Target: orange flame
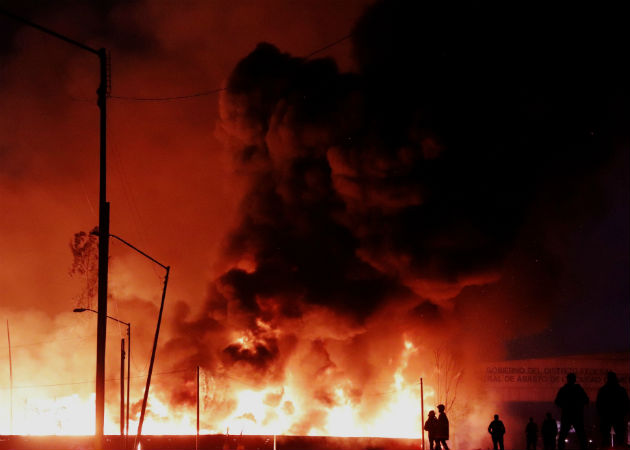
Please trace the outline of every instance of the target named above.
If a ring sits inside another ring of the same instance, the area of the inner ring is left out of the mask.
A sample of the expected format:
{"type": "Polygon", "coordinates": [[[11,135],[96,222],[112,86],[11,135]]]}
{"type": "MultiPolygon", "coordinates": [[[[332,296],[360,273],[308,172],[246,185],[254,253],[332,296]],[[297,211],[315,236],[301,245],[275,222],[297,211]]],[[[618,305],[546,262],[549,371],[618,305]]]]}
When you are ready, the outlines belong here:
{"type": "MultiPolygon", "coordinates": [[[[334,388],[334,406],[328,408],[326,418],[318,425],[313,425],[306,434],[310,435],[365,436],[420,438],[420,391],[418,383],[406,380],[402,373],[417,350],[411,341],[404,341],[401,362],[383,391],[364,395],[383,396],[385,400],[379,411],[370,418],[361,417],[358,406],[362,402],[351,395],[352,383],[348,380],[334,388]]],[[[289,373],[283,386],[270,386],[257,390],[248,388],[235,391],[236,407],[228,418],[202,428],[201,433],[221,433],[228,429],[245,434],[291,434],[296,421],[306,409],[310,400],[300,392],[289,373]],[[272,407],[265,399],[282,391],[282,402],[272,407]]],[[[14,404],[12,434],[29,435],[86,435],[94,433],[94,394],[74,394],[49,397],[45,395],[24,399],[14,404]]],[[[159,392],[150,396],[149,409],[143,428],[144,434],[194,434],[196,430],[196,418],[194,410],[182,411],[161,401],[159,392]]],[[[105,434],[118,434],[120,430],[118,412],[114,407],[106,411],[105,434]]],[[[9,407],[0,411],[0,434],[10,434],[9,407]]],[[[432,388],[425,388],[425,403],[430,404],[434,397],[432,388]]],[[[136,434],[137,421],[130,420],[130,434],[136,434]]],[[[210,424],[211,418],[202,418],[202,423],[210,424]]],[[[248,336],[238,338],[247,345],[248,336]]]]}

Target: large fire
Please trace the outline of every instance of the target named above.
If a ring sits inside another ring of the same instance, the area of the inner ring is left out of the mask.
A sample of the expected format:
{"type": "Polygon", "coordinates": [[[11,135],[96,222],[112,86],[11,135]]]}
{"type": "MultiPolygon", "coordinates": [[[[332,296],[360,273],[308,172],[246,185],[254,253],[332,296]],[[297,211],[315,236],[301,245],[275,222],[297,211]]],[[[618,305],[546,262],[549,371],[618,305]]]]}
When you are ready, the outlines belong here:
{"type": "MultiPolygon", "coordinates": [[[[200,404],[201,433],[419,437],[422,425],[420,380],[424,379],[424,413],[445,403],[455,447],[479,448],[495,406],[473,369],[481,360],[505,358],[506,344],[517,341],[512,356],[532,352],[541,341],[549,353],[586,342],[596,348],[612,335],[576,325],[563,314],[596,311],[599,319],[624,317],[600,302],[627,298],[622,250],[628,224],[616,216],[629,203],[616,193],[628,177],[620,132],[606,121],[618,114],[617,86],[608,82],[604,55],[613,55],[612,47],[575,20],[548,20],[534,8],[524,27],[497,18],[486,8],[458,9],[431,2],[362,1],[344,2],[281,2],[294,8],[327,11],[308,21],[257,2],[193,2],[185,8],[151,0],[143,2],[117,2],[110,8],[29,8],[50,26],[112,51],[114,66],[108,130],[111,230],[173,266],[143,432],[147,434],[193,434],[196,430],[197,367],[201,367],[200,404]],[[355,24],[334,25],[341,4],[371,4],[355,24]],[[348,49],[338,62],[314,50],[325,36],[348,49]],[[190,101],[148,102],[156,96],[189,92],[190,101]]],[[[93,101],[97,75],[74,49],[27,29],[8,27],[0,52],[6,60],[0,79],[0,203],[0,295],[0,318],[11,324],[11,375],[8,346],[0,345],[0,434],[94,434],[95,318],[71,313],[78,290],[67,275],[71,234],[95,226],[97,111],[93,101]]],[[[133,324],[129,434],[137,429],[162,280],[145,259],[111,243],[108,314],[133,324]]],[[[126,331],[108,325],[105,433],[120,434],[120,342],[126,331]]],[[[89,275],[96,263],[77,271],[89,275]]],[[[87,302],[94,287],[88,277],[87,302]]]]}
{"type": "MultiPolygon", "coordinates": [[[[387,396],[381,408],[368,418],[363,418],[356,407],[358,401],[352,397],[352,383],[348,380],[331,389],[334,394],[333,406],[328,409],[326,416],[319,427],[315,426],[307,431],[307,435],[364,436],[398,437],[417,438],[420,434],[420,387],[418,382],[405,381],[401,373],[415,349],[411,343],[407,341],[404,346],[402,364],[396,371],[389,385],[385,386],[385,392],[366,393],[365,396],[387,396]]],[[[230,417],[222,421],[218,428],[211,431],[231,430],[235,433],[256,434],[290,434],[296,419],[309,401],[292,382],[289,374],[287,385],[270,387],[262,390],[243,389],[236,394],[237,405],[230,417]],[[278,391],[282,393],[282,403],[270,404],[268,398],[278,395],[278,391]]],[[[434,399],[433,389],[425,389],[425,400],[429,406],[434,399]]]]}
{"type": "MultiPolygon", "coordinates": [[[[368,392],[365,397],[382,397],[381,407],[369,417],[362,417],[357,407],[362,400],[352,394],[352,383],[348,380],[331,389],[334,394],[333,404],[319,423],[307,431],[306,435],[367,436],[419,438],[420,434],[420,389],[419,380],[407,380],[402,373],[418,349],[409,341],[405,341],[401,349],[401,362],[394,372],[390,382],[382,385],[382,392],[368,392]]],[[[236,400],[230,415],[219,421],[215,421],[205,413],[213,408],[207,403],[213,396],[212,390],[217,389],[212,375],[201,371],[201,433],[256,434],[291,434],[295,421],[310,401],[295,383],[292,375],[288,374],[285,384],[265,387],[261,389],[244,388],[235,382],[229,395],[236,400]],[[269,398],[278,397],[279,391],[282,401],[270,402],[269,398]]],[[[0,412],[0,434],[33,435],[84,435],[94,433],[94,394],[87,392],[89,388],[81,389],[82,394],[54,395],[59,386],[31,386],[31,392],[26,393],[27,387],[21,386],[14,390],[12,416],[9,403],[9,388],[2,391],[2,403],[5,407],[0,412]]],[[[159,391],[150,396],[148,415],[142,430],[146,434],[194,434],[196,430],[196,407],[185,410],[176,405],[169,405],[161,400],[164,396],[159,391]]],[[[113,398],[114,386],[110,383],[108,408],[106,412],[105,433],[116,434],[120,432],[119,411],[113,398]]],[[[434,409],[435,397],[434,390],[425,385],[424,392],[426,409],[434,409]]],[[[131,416],[130,421],[130,434],[135,434],[138,425],[137,416],[131,416]]]]}

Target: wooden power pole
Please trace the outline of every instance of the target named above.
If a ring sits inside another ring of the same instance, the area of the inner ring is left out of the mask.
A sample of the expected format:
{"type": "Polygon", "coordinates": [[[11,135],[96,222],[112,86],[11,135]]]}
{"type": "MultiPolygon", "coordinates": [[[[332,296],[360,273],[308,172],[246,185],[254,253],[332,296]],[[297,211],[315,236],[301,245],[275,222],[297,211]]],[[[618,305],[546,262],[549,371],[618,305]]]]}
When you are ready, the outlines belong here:
{"type": "Polygon", "coordinates": [[[108,258],[109,248],[109,204],[106,199],[106,113],[107,97],[109,93],[109,67],[106,49],[102,48],[97,50],[82,43],[0,8],[0,13],[30,27],[45,33],[99,57],[100,67],[100,82],[97,91],[98,96],[97,103],[100,110],[100,152],[99,215],[99,254],[98,277],[98,304],[97,337],[96,377],[95,428],[95,446],[97,450],[102,450],[103,446],[105,383],[105,360],[107,305],[108,258]]]}
{"type": "Polygon", "coordinates": [[[196,397],[196,450],[198,450],[199,431],[200,427],[200,382],[199,384],[200,378],[200,368],[201,367],[197,366],[196,377],[196,386],[197,390],[196,397]]]}

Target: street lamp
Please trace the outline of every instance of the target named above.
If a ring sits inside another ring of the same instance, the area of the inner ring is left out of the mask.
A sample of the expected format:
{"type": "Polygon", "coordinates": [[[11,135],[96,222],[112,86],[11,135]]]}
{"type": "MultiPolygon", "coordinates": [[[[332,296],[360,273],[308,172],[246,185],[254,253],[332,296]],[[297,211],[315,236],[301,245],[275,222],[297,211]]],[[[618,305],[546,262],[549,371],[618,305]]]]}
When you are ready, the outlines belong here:
{"type": "Polygon", "coordinates": [[[145,257],[165,270],[165,275],[164,279],[160,306],[154,339],[145,388],[136,437],[134,444],[134,449],[137,449],[140,443],[141,436],[148,398],[158,341],[164,306],[166,293],[170,271],[170,266],[165,265],[120,237],[113,234],[108,234],[108,236],[117,240],[145,257]]]}
{"type": "MultiPolygon", "coordinates": [[[[126,415],[124,411],[124,396],[123,391],[124,375],[123,370],[124,372],[124,339],[122,339],[121,352],[121,435],[125,430],[125,440],[127,440],[129,431],[129,416],[130,394],[130,370],[131,348],[131,324],[118,319],[108,315],[105,317],[127,326],[127,388],[126,415]]],[[[98,314],[98,311],[90,308],[75,308],[72,312],[79,313],[89,311],[98,314]]],[[[125,443],[125,448],[127,448],[126,441],[125,443]]]]}
{"type": "MultiPolygon", "coordinates": [[[[120,237],[113,234],[108,233],[106,237],[116,239],[125,245],[161,267],[165,270],[165,275],[164,279],[160,306],[156,328],[145,388],[136,437],[134,444],[134,449],[137,449],[140,442],[148,398],[158,341],[164,306],[166,293],[170,271],[170,267],[161,263],[151,256],[120,237]]],[[[88,308],[76,308],[74,312],[80,312],[87,310],[97,313],[99,312],[88,308]]],[[[127,325],[130,334],[130,325],[125,322],[121,321],[110,316],[105,317],[127,325]]],[[[127,402],[127,422],[129,418],[129,396],[127,402]]],[[[101,236],[98,231],[92,231],[92,234],[101,236]]],[[[127,423],[127,434],[128,432],[128,421],[127,423]]]]}

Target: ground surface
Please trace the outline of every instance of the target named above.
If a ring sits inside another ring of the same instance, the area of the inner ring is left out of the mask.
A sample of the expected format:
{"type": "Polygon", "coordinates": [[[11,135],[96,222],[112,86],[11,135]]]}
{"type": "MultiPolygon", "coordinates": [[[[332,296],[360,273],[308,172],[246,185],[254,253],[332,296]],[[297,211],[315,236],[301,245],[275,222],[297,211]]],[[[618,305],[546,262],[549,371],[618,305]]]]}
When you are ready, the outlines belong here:
{"type": "MultiPolygon", "coordinates": [[[[277,436],[276,441],[276,450],[413,450],[417,450],[420,441],[409,439],[369,438],[316,437],[296,436],[277,436]]],[[[93,448],[93,437],[89,436],[0,436],[0,450],[87,450],[93,448]]],[[[204,435],[199,437],[198,448],[205,450],[273,450],[273,436],[246,436],[204,435]]],[[[195,436],[145,436],[142,440],[142,450],[192,450],[196,449],[195,436]]],[[[106,436],[105,450],[120,450],[125,448],[124,438],[117,436],[106,436]]],[[[133,447],[133,437],[129,437],[128,450],[133,447]]]]}

